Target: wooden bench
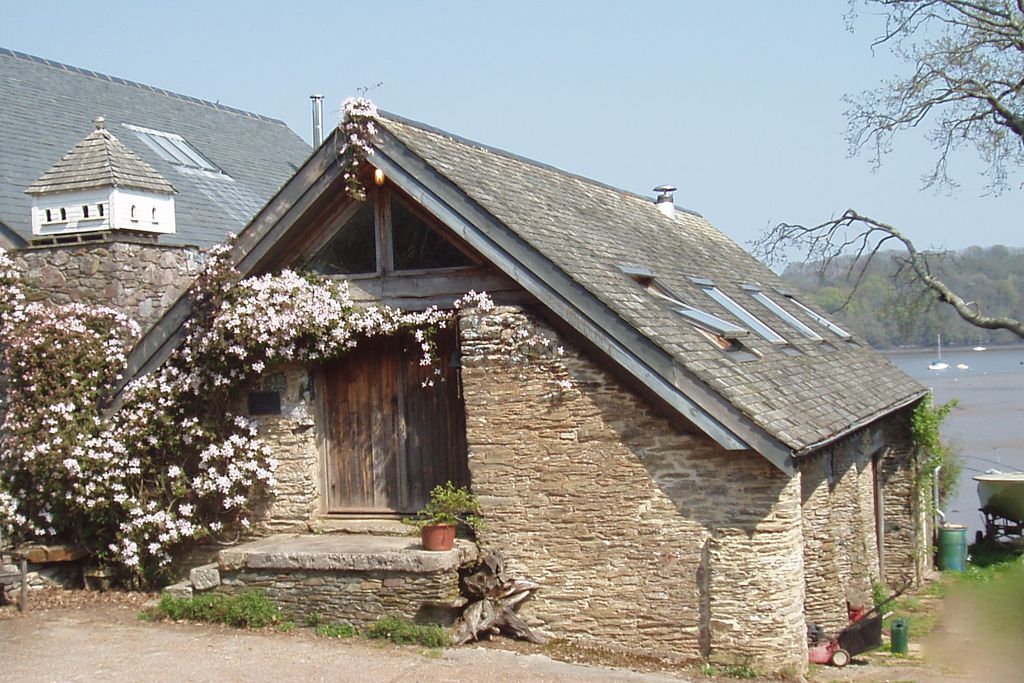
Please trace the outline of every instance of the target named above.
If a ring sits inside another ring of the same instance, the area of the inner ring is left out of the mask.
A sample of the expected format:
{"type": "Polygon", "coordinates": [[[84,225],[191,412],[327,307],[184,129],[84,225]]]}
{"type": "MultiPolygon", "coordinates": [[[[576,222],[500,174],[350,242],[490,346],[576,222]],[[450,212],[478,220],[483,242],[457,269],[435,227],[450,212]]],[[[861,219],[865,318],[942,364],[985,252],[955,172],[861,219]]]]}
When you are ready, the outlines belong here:
{"type": "Polygon", "coordinates": [[[63,544],[46,545],[36,544],[19,546],[12,549],[0,551],[0,555],[6,554],[19,564],[19,572],[4,574],[4,578],[15,576],[20,576],[20,587],[18,603],[19,612],[27,610],[28,570],[28,563],[39,564],[44,564],[75,561],[89,555],[88,551],[82,546],[63,544]]]}

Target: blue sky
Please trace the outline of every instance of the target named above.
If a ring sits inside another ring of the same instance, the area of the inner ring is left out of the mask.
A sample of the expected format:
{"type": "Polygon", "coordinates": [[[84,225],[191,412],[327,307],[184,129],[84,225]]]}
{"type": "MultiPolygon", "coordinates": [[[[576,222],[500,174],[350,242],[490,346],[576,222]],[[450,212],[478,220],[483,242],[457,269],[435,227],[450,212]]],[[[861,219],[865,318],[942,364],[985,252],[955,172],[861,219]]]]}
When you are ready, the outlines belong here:
{"type": "Polygon", "coordinates": [[[973,244],[1022,246],[1020,176],[1000,197],[982,196],[984,185],[972,155],[961,156],[952,170],[963,185],[954,195],[921,189],[921,175],[929,170],[935,155],[919,135],[905,135],[877,173],[866,158],[847,158],[843,95],[875,86],[903,68],[884,53],[873,55],[868,46],[880,27],[878,19],[860,12],[853,33],[846,31],[847,0],[756,2],[574,2],[520,0],[508,3],[399,1],[323,2],[65,2],[51,0],[8,7],[0,31],[1,46],[280,118],[305,139],[310,139],[310,93],[324,94],[327,124],[337,123],[341,100],[363,88],[384,109],[632,191],[647,194],[662,182],[678,186],[677,203],[704,214],[738,242],[746,243],[775,221],[819,222],[850,207],[902,227],[922,246],[959,248],[973,244]]]}

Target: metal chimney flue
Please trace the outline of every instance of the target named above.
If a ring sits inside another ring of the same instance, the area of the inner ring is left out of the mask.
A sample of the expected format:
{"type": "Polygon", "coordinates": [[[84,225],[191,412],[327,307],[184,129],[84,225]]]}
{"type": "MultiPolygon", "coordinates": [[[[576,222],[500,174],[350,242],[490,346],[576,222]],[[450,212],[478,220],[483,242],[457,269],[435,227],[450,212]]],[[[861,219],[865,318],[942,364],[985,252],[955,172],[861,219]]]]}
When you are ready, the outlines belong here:
{"type": "Polygon", "coordinates": [[[324,138],[323,133],[323,102],[324,96],[320,94],[314,94],[310,96],[312,103],[313,140],[313,147],[319,147],[322,143],[324,138]]]}
{"type": "Polygon", "coordinates": [[[652,189],[659,193],[655,200],[656,206],[661,213],[670,218],[675,216],[674,192],[678,189],[670,185],[660,185],[652,189]]]}

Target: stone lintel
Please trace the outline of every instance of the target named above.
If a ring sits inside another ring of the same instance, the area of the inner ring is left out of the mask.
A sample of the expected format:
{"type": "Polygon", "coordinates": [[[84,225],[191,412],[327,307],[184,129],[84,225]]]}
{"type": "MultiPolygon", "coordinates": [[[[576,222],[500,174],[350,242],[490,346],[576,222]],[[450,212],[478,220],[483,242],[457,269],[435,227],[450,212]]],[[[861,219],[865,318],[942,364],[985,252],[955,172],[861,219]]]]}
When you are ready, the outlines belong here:
{"type": "Polygon", "coordinates": [[[418,538],[365,535],[327,534],[323,535],[276,535],[223,550],[219,553],[219,566],[223,570],[260,569],[333,571],[377,571],[422,574],[456,570],[462,565],[474,560],[478,554],[475,545],[467,541],[457,540],[453,550],[444,552],[424,551],[418,538]]]}

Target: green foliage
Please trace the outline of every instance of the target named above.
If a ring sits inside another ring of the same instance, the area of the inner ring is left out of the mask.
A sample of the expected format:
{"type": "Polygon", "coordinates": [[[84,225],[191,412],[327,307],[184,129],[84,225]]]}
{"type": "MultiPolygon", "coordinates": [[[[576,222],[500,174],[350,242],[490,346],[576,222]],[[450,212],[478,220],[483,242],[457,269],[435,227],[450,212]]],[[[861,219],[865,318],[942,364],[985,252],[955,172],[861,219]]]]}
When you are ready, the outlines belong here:
{"type": "Polygon", "coordinates": [[[316,635],[329,638],[353,638],[356,634],[356,630],[352,625],[343,623],[337,623],[333,624],[322,624],[316,627],[316,635]]]}
{"type": "Polygon", "coordinates": [[[319,627],[323,622],[323,616],[318,612],[312,612],[304,616],[303,621],[304,626],[312,628],[319,627]]]}
{"type": "Polygon", "coordinates": [[[930,484],[935,468],[941,466],[939,481],[939,493],[940,505],[945,506],[956,490],[962,468],[962,462],[958,455],[941,439],[941,425],[951,411],[959,402],[955,399],[937,407],[933,405],[930,393],[919,402],[912,415],[911,422],[912,440],[920,455],[919,487],[926,489],[930,484]]]}
{"type": "Polygon", "coordinates": [[[391,616],[381,618],[367,629],[365,636],[370,639],[383,639],[399,644],[413,644],[435,648],[441,648],[449,646],[451,642],[450,638],[445,630],[437,624],[419,625],[407,619],[391,616]]]}
{"type": "Polygon", "coordinates": [[[877,608],[887,600],[890,596],[889,588],[883,583],[872,581],[872,605],[877,608]]]}
{"type": "Polygon", "coordinates": [[[430,500],[424,508],[413,518],[405,521],[420,528],[429,525],[456,525],[460,523],[464,523],[477,532],[484,528],[484,521],[479,517],[480,507],[477,497],[465,487],[456,486],[449,480],[446,484],[436,486],[432,489],[430,500]]]}
{"type": "MultiPolygon", "coordinates": [[[[857,284],[856,277],[864,263],[848,257],[839,259],[821,275],[819,262],[789,265],[783,274],[784,279],[807,293],[809,305],[836,318],[836,322],[863,336],[874,348],[913,347],[934,347],[937,334],[941,332],[944,346],[968,346],[1019,343],[1019,339],[1007,331],[979,329],[965,322],[948,306],[935,305],[935,296],[898,275],[900,252],[886,251],[876,255],[857,284]]],[[[980,302],[982,314],[1004,315],[1019,319],[1024,318],[1024,249],[998,246],[983,248],[975,246],[939,257],[929,257],[934,273],[966,300],[980,302]]]]}
{"type": "Polygon", "coordinates": [[[702,675],[710,677],[723,677],[741,679],[755,679],[759,677],[759,672],[755,669],[747,664],[715,664],[705,663],[700,666],[702,675]]]}
{"type": "Polygon", "coordinates": [[[168,619],[221,623],[236,627],[257,629],[281,622],[281,613],[279,608],[271,602],[264,592],[259,590],[249,590],[231,595],[219,593],[206,593],[197,595],[192,598],[176,598],[164,593],[156,609],[158,613],[168,619]]]}

